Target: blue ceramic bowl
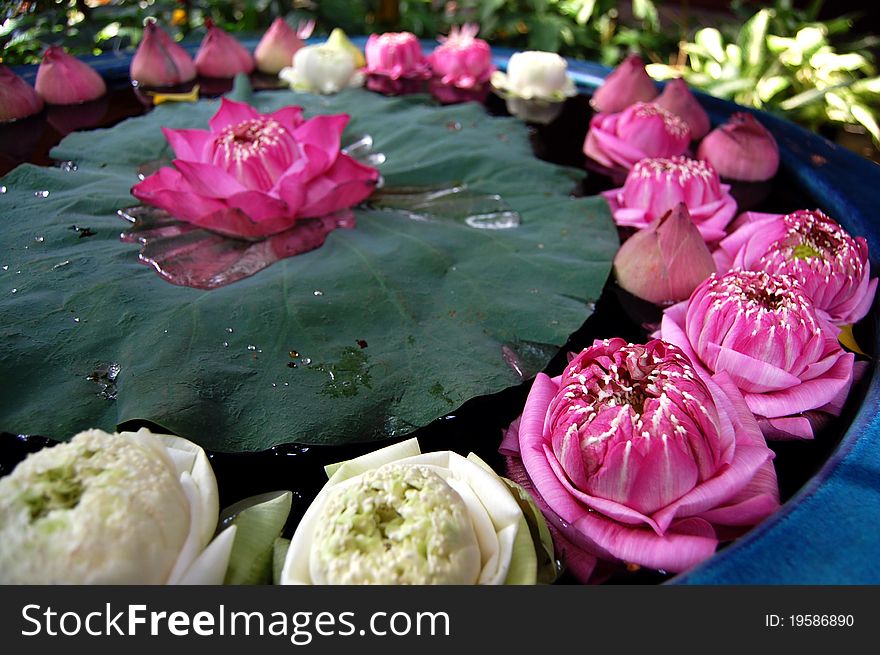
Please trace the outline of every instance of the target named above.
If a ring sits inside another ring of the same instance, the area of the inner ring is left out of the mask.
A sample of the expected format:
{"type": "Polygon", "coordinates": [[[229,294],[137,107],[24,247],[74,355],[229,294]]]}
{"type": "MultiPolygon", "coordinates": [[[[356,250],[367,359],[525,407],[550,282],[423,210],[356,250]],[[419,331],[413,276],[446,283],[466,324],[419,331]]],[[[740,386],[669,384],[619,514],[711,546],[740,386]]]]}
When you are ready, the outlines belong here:
{"type": "MultiPolygon", "coordinates": [[[[870,381],[865,398],[846,434],[826,464],[773,516],[696,569],[671,579],[671,584],[880,584],[880,413],[880,376],[876,375],[876,364],[872,361],[868,373],[870,381]]],[[[866,237],[871,253],[880,253],[880,166],[785,120],[702,94],[697,94],[715,124],[722,123],[735,111],[752,111],[773,134],[779,144],[783,171],[804,193],[804,209],[815,205],[838,220],[850,233],[866,237]]],[[[569,71],[581,91],[589,94],[602,82],[609,69],[596,63],[570,60],[569,71]]],[[[129,55],[119,53],[99,56],[88,60],[108,81],[128,80],[129,55]]],[[[504,71],[512,49],[494,48],[494,62],[504,71]]],[[[872,335],[880,335],[877,310],[868,316],[872,335]]],[[[17,72],[32,83],[37,67],[20,67],[17,72]]],[[[437,44],[425,40],[422,45],[428,52],[437,44]]],[[[253,49],[257,40],[244,40],[245,45],[253,49]]],[[[352,39],[362,48],[366,38],[352,39]]],[[[880,353],[880,344],[874,343],[871,351],[880,353]]],[[[197,43],[188,48],[195,52],[197,43]]]]}

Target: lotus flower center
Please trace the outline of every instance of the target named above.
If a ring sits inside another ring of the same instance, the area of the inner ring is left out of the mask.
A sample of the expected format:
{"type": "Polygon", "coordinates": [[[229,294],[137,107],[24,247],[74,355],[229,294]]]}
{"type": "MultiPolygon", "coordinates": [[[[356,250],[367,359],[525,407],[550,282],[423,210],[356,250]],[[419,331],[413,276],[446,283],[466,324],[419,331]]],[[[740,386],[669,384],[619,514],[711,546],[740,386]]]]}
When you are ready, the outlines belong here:
{"type": "Polygon", "coordinates": [[[710,182],[715,175],[715,171],[704,161],[691,159],[687,157],[677,156],[668,158],[656,158],[640,160],[635,166],[632,175],[644,179],[658,179],[663,178],[670,179],[677,175],[679,184],[683,185],[693,178],[697,178],[710,182]]]}
{"type": "Polygon", "coordinates": [[[679,117],[660,106],[653,103],[640,103],[636,108],[633,115],[638,118],[648,118],[658,116],[662,118],[665,130],[670,134],[678,138],[685,138],[689,133],[690,129],[687,123],[679,117]]]}
{"type": "Polygon", "coordinates": [[[356,482],[338,490],[322,508],[310,554],[310,574],[316,584],[473,584],[479,576],[482,564],[479,546],[467,506],[461,496],[433,467],[392,463],[363,474],[356,482]]]}
{"type": "Polygon", "coordinates": [[[808,322],[812,328],[816,328],[809,300],[801,291],[799,285],[795,279],[786,275],[771,275],[762,271],[740,271],[715,280],[712,293],[722,305],[727,297],[740,305],[740,311],[745,311],[747,315],[757,310],[758,319],[767,312],[777,314],[783,321],[788,322],[789,314],[794,313],[796,317],[791,317],[791,321],[808,322]]]}
{"type": "Polygon", "coordinates": [[[255,155],[259,155],[269,148],[277,145],[286,131],[278,122],[272,119],[258,118],[244,121],[224,128],[218,140],[218,144],[228,159],[237,160],[245,160],[255,155]]]}

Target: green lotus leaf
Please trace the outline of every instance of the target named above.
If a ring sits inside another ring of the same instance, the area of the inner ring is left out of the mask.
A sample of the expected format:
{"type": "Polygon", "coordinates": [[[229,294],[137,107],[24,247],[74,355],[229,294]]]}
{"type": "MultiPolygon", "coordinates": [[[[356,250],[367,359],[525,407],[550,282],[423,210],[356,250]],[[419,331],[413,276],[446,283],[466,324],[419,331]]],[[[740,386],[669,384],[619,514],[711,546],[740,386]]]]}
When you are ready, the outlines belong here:
{"type": "Polygon", "coordinates": [[[527,128],[513,119],[491,117],[477,104],[439,107],[421,95],[391,99],[357,89],[329,97],[274,91],[253,94],[251,102],[264,113],[291,104],[303,105],[306,114],[349,113],[346,140],[371,135],[374,151],[383,153],[384,190],[465,186],[470,193],[496,196],[521,219],[518,228],[481,230],[457,220],[414,220],[414,213],[380,205],[355,209],[357,228],[334,230],[319,249],[280,261],[244,279],[209,291],[170,284],[138,260],[138,245],[119,240],[128,225],[116,211],[136,204],[129,192],[144,164],[172,157],[160,128],[205,128],[219,101],[166,105],[109,129],[70,134],[52,153],[56,159],[76,162],[76,170],[21,165],[0,182],[0,366],[0,430],[64,439],[87,427],[110,430],[130,421],[147,421],[216,451],[254,451],[289,442],[331,444],[375,440],[404,434],[452,411],[472,397],[501,391],[536,373],[590,314],[606,280],[619,242],[604,199],[570,197],[583,172],[537,160],[531,152],[527,128]]]}

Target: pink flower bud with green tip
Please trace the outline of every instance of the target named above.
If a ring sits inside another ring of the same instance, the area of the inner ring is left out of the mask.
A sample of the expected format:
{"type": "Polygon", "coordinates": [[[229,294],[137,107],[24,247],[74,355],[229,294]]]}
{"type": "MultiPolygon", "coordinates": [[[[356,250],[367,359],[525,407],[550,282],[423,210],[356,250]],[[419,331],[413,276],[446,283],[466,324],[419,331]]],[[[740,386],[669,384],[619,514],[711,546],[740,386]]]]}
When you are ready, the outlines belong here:
{"type": "Polygon", "coordinates": [[[495,70],[492,60],[491,49],[486,41],[476,38],[480,26],[469,24],[461,27],[453,26],[448,37],[437,37],[442,42],[428,57],[429,64],[434,74],[443,85],[455,87],[459,89],[473,89],[487,82],[495,70]]]}
{"type": "Polygon", "coordinates": [[[366,67],[364,72],[370,75],[377,75],[387,77],[393,80],[404,78],[409,79],[427,79],[430,75],[430,68],[417,37],[409,32],[390,32],[382,34],[372,34],[368,39],[365,47],[366,67]]]}
{"type": "Polygon", "coordinates": [[[739,112],[732,115],[727,123],[722,124],[705,137],[698,148],[697,157],[711,163],[723,178],[740,181],[764,181],[773,177],[779,168],[780,158],[778,145],[772,135],[751,113],[739,112]]]}
{"type": "Polygon", "coordinates": [[[43,109],[44,103],[34,89],[5,65],[0,64],[0,122],[14,121],[30,116],[39,112],[43,109]]]}
{"type": "Polygon", "coordinates": [[[720,270],[739,268],[785,274],[795,278],[820,311],[832,322],[838,325],[852,324],[862,319],[868,312],[873,302],[878,281],[870,278],[870,265],[867,242],[863,237],[852,237],[834,220],[819,210],[799,210],[785,216],[770,214],[746,213],[737,221],[741,226],[721,242],[714,255],[720,270]]]}
{"type": "Polygon", "coordinates": [[[680,204],[623,243],[614,260],[614,273],[620,286],[634,295],[657,305],[671,304],[688,298],[697,286],[715,271],[715,264],[707,246],[690,217],[686,205],[680,204]]]}
{"type": "Polygon", "coordinates": [[[666,310],[661,323],[661,338],[681,347],[695,365],[708,374],[725,372],[742,392],[749,409],[778,431],[786,432],[791,438],[813,438],[812,424],[801,414],[812,409],[839,413],[840,398],[845,396],[852,382],[854,355],[843,351],[837,340],[837,330],[823,318],[801,285],[793,277],[758,271],[737,270],[721,275],[713,275],[697,288],[689,299],[666,310]]]}
{"type": "Polygon", "coordinates": [[[549,512],[548,520],[570,543],[602,559],[618,560],[674,572],[684,571],[713,555],[722,535],[749,528],[779,508],[779,494],[770,451],[736,387],[725,374],[703,378],[682,350],[657,339],[640,346],[616,338],[597,342],[577,355],[558,378],[538,374],[529,394],[518,429],[519,454],[531,482],[549,512]]]}
{"type": "Polygon", "coordinates": [[[600,164],[609,168],[631,169],[641,159],[656,157],[668,157],[685,154],[691,139],[689,127],[682,119],[656,104],[639,102],[617,114],[598,114],[593,117],[583,147],[583,153],[600,164]]]}
{"type": "Polygon", "coordinates": [[[164,128],[164,133],[175,153],[174,168],[163,168],[133,187],[132,194],[144,203],[163,209],[178,219],[231,237],[257,239],[288,230],[301,218],[318,218],[356,205],[371,194],[378,181],[378,170],[361,164],[340,151],[340,140],[349,117],[345,115],[320,115],[304,121],[300,107],[285,107],[269,114],[260,114],[251,106],[223,98],[218,113],[209,120],[210,130],[164,128]]]}
{"type": "Polygon", "coordinates": [[[692,140],[702,139],[709,131],[711,127],[709,117],[689,88],[686,82],[681,79],[674,79],[667,82],[663,92],[653,101],[683,119],[689,126],[692,140]]]}
{"type": "Polygon", "coordinates": [[[304,40],[310,36],[314,28],[314,21],[309,21],[301,24],[296,30],[292,27],[282,18],[278,16],[262,37],[255,51],[254,56],[257,69],[264,73],[276,75],[284,68],[291,66],[293,57],[298,50],[304,46],[304,40]]]}
{"type": "Polygon", "coordinates": [[[70,55],[61,46],[50,46],[45,52],[37,73],[35,87],[37,92],[47,104],[70,105],[92,101],[104,95],[107,91],[105,82],[99,74],[86,63],[70,55]]]}
{"type": "Polygon", "coordinates": [[[178,44],[154,21],[149,21],[144,28],[143,37],[131,62],[130,69],[130,78],[140,86],[157,87],[173,86],[192,81],[196,76],[196,69],[192,59],[185,49],[178,44]]]}
{"type": "Polygon", "coordinates": [[[656,98],[658,93],[655,83],[646,72],[644,62],[638,54],[631,54],[608,75],[603,83],[594,93],[590,101],[591,106],[598,112],[607,113],[619,113],[636,102],[650,102],[656,98]]]}
{"type": "Polygon", "coordinates": [[[731,186],[722,184],[716,171],[708,163],[680,156],[665,158],[661,157],[640,160],[629,172],[623,186],[601,193],[609,202],[616,224],[626,227],[644,228],[682,202],[687,206],[691,219],[706,242],[716,241],[726,236],[725,228],[736,213],[736,202],[729,192],[731,186]]]}
{"type": "Polygon", "coordinates": [[[254,69],[254,60],[250,53],[237,39],[218,27],[211,25],[201,43],[195,58],[196,70],[200,76],[216,78],[230,78],[240,73],[250,74],[254,69]]]}

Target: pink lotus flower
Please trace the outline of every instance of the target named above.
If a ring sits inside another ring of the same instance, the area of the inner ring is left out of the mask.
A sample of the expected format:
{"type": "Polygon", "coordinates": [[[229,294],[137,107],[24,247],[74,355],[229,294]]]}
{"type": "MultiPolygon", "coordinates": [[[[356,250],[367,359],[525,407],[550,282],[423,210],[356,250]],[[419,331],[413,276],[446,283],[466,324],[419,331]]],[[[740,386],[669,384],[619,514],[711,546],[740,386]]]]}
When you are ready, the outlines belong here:
{"type": "Polygon", "coordinates": [[[340,138],[349,117],[345,115],[326,115],[303,120],[300,107],[286,107],[270,114],[260,114],[250,106],[224,99],[218,112],[210,121],[210,130],[185,129],[181,130],[162,129],[175,153],[174,168],[163,168],[135,186],[131,193],[144,203],[163,209],[179,219],[225,235],[248,239],[259,238],[286,230],[303,218],[320,217],[355,205],[370,195],[378,181],[378,172],[340,152],[340,138]]]}
{"type": "Polygon", "coordinates": [[[232,36],[220,28],[211,25],[201,43],[195,58],[195,66],[200,76],[215,78],[230,78],[240,73],[250,74],[255,68],[254,60],[249,51],[232,36]]]}
{"type": "Polygon", "coordinates": [[[143,37],[131,62],[130,69],[130,78],[140,86],[161,87],[178,85],[196,79],[196,69],[192,59],[187,51],[172,40],[170,36],[154,21],[148,21],[144,27],[143,37]]]}
{"type": "Polygon", "coordinates": [[[707,135],[698,148],[697,157],[711,163],[723,178],[741,181],[762,181],[770,179],[776,174],[780,162],[778,145],[770,132],[749,113],[741,112],[732,115],[727,123],[721,125],[707,135]]]}
{"type": "Polygon", "coordinates": [[[413,79],[427,79],[430,75],[430,68],[428,62],[423,53],[418,39],[414,34],[407,32],[394,33],[390,32],[382,34],[372,34],[368,39],[365,47],[366,67],[364,72],[370,75],[385,76],[395,81],[402,78],[413,79]]]}
{"type": "Polygon", "coordinates": [[[644,228],[680,203],[684,203],[704,240],[710,242],[723,238],[726,233],[724,229],[736,213],[736,203],[729,192],[730,186],[721,183],[717,172],[706,162],[680,157],[643,159],[632,167],[622,187],[603,192],[602,196],[608,199],[616,224],[627,227],[644,228]]]}
{"type": "Polygon", "coordinates": [[[268,74],[277,75],[283,68],[291,66],[295,53],[304,46],[304,40],[310,37],[314,29],[315,20],[301,22],[295,31],[283,18],[277,17],[274,21],[259,42],[254,54],[257,69],[268,74]]]}
{"type": "Polygon", "coordinates": [[[686,82],[681,79],[673,79],[666,83],[663,92],[653,101],[683,119],[689,126],[692,140],[702,139],[709,131],[711,127],[709,117],[689,88],[686,82]]]}
{"type": "Polygon", "coordinates": [[[491,48],[485,40],[475,38],[479,30],[478,26],[469,24],[461,27],[453,26],[448,37],[439,37],[441,44],[428,56],[428,62],[434,74],[443,85],[469,90],[474,89],[486,83],[496,69],[492,62],[491,48]]]}
{"type": "Polygon", "coordinates": [[[0,122],[19,120],[37,113],[43,109],[44,103],[33,88],[5,65],[0,64],[0,122]]]}
{"type": "Polygon", "coordinates": [[[797,280],[818,309],[833,323],[843,325],[855,323],[867,314],[873,302],[878,282],[877,278],[870,280],[870,265],[867,242],[863,237],[853,238],[835,221],[819,210],[800,210],[784,216],[771,214],[745,213],[737,221],[741,226],[720,243],[715,258],[720,270],[738,268],[790,275],[797,280]]]}
{"type": "Polygon", "coordinates": [[[50,46],[44,54],[36,76],[35,89],[46,103],[57,105],[71,105],[92,101],[106,94],[106,86],[101,76],[87,64],[68,54],[59,46],[50,46]]]}
{"type": "Polygon", "coordinates": [[[603,83],[594,93],[590,101],[591,106],[598,112],[607,113],[615,113],[620,112],[637,102],[650,102],[656,98],[658,93],[655,83],[646,72],[644,62],[638,54],[632,54],[619,64],[606,78],[603,83]]]}
{"type": "Polygon", "coordinates": [[[837,331],[822,318],[800,284],[792,277],[757,271],[734,271],[723,275],[713,275],[696,289],[688,301],[675,305],[664,312],[661,327],[661,338],[681,347],[697,367],[709,374],[726,372],[741,391],[750,410],[763,421],[766,434],[784,433],[793,438],[812,438],[813,430],[809,420],[801,413],[817,409],[837,414],[852,382],[854,355],[843,351],[837,340],[837,331]]]}
{"type": "Polygon", "coordinates": [[[658,305],[669,304],[688,298],[695,288],[715,271],[715,264],[707,246],[690,217],[686,205],[681,203],[623,243],[614,259],[614,272],[620,286],[637,297],[658,305]]]}
{"type": "Polygon", "coordinates": [[[773,460],[755,421],[728,376],[701,377],[681,349],[656,339],[644,345],[628,344],[621,338],[596,342],[576,356],[561,375],[553,379],[539,373],[530,391],[518,429],[518,446],[525,470],[544,504],[553,511],[547,518],[568,540],[596,556],[678,573],[713,555],[720,539],[756,524],[780,506],[773,460]]]}
{"type": "Polygon", "coordinates": [[[637,103],[618,114],[597,114],[591,119],[583,150],[586,155],[605,167],[629,169],[642,159],[654,157],[669,157],[685,153],[691,140],[689,127],[682,119],[653,103],[637,103]]]}

